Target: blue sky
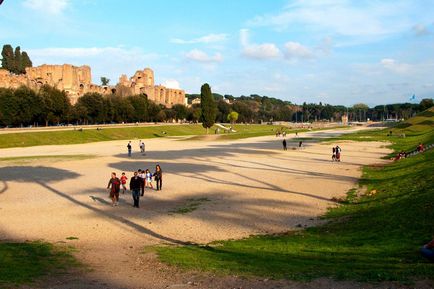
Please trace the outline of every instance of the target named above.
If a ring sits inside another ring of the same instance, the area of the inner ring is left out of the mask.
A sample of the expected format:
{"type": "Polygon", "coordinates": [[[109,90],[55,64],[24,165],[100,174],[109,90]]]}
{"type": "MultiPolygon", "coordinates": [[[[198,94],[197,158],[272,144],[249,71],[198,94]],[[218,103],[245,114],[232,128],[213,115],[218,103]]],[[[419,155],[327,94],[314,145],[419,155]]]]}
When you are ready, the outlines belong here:
{"type": "Polygon", "coordinates": [[[88,64],[92,67],[93,81],[98,84],[101,76],[109,77],[114,85],[121,74],[132,75],[136,70],[151,67],[155,72],[156,82],[172,87],[185,89],[187,93],[198,93],[203,82],[209,82],[214,92],[236,95],[261,94],[301,103],[305,101],[350,105],[361,101],[370,105],[407,101],[411,95],[416,94],[417,100],[434,95],[434,0],[418,1],[373,1],[321,0],[311,1],[219,0],[148,1],[88,0],[5,0],[0,7],[0,44],[19,45],[28,52],[35,65],[70,63],[76,65],[88,64]]]}

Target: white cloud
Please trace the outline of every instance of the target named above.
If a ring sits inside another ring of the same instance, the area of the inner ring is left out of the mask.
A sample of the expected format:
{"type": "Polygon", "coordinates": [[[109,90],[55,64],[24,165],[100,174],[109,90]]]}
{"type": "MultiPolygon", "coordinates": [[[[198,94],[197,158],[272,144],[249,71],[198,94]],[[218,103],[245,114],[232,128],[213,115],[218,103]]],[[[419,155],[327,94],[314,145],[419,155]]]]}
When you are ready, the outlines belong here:
{"type": "Polygon", "coordinates": [[[176,89],[180,89],[180,83],[176,80],[172,79],[168,79],[163,82],[163,86],[167,87],[168,88],[176,89]]]}
{"type": "Polygon", "coordinates": [[[106,59],[131,60],[146,60],[160,58],[158,57],[162,56],[154,53],[143,53],[141,49],[137,48],[108,47],[93,47],[85,48],[81,47],[71,48],[58,48],[54,48],[32,49],[28,50],[29,55],[33,58],[40,59],[48,59],[52,58],[59,59],[71,59],[90,58],[98,56],[103,56],[108,58],[106,59]]]}
{"type": "Polygon", "coordinates": [[[428,29],[425,25],[421,24],[417,24],[412,27],[412,31],[418,36],[428,35],[430,33],[428,29]]]}
{"type": "Polygon", "coordinates": [[[289,59],[301,58],[305,59],[312,58],[314,57],[314,53],[308,48],[297,42],[288,42],[283,46],[285,46],[284,55],[289,59]]]}
{"type": "Polygon", "coordinates": [[[201,50],[197,49],[193,49],[185,54],[185,57],[190,60],[203,63],[212,63],[221,62],[223,59],[221,53],[216,53],[213,55],[209,55],[205,52],[201,50]]]}
{"type": "Polygon", "coordinates": [[[385,58],[380,61],[380,62],[383,67],[395,73],[407,73],[411,71],[412,67],[410,64],[402,63],[397,62],[395,59],[387,58],[385,58]]]}
{"type": "Polygon", "coordinates": [[[280,49],[276,45],[272,43],[254,44],[249,43],[249,33],[247,29],[240,29],[240,39],[242,47],[242,55],[243,55],[249,58],[258,59],[267,59],[280,57],[281,55],[280,49]]]}
{"type": "Polygon", "coordinates": [[[403,0],[389,1],[367,1],[333,0],[317,1],[295,0],[278,12],[274,14],[269,14],[259,15],[247,22],[247,25],[254,27],[271,27],[280,31],[293,29],[303,27],[303,29],[309,33],[326,34],[344,37],[352,37],[364,42],[381,38],[390,35],[398,33],[404,33],[410,29],[414,24],[414,19],[421,21],[429,21],[431,17],[427,11],[424,15],[420,15],[420,8],[412,2],[403,0]]]}
{"type": "Polygon", "coordinates": [[[212,43],[221,42],[226,40],[228,35],[226,34],[220,33],[222,34],[210,34],[197,38],[189,40],[186,40],[178,38],[174,38],[169,41],[176,44],[188,44],[207,43],[205,44],[212,43]]]}
{"type": "Polygon", "coordinates": [[[69,4],[69,0],[25,0],[23,3],[24,7],[40,12],[56,15],[60,14],[66,9],[69,4]]]}

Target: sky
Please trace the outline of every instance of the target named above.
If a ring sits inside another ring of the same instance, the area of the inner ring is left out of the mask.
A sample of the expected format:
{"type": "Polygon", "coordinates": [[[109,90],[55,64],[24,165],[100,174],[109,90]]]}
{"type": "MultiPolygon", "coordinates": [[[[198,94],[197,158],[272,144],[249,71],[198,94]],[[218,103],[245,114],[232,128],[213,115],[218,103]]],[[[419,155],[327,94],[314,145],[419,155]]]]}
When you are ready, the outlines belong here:
{"type": "Polygon", "coordinates": [[[132,76],[135,71],[149,67],[154,70],[156,83],[183,89],[188,93],[199,93],[202,83],[209,83],[213,92],[237,96],[255,94],[271,96],[299,104],[307,102],[350,105],[362,102],[372,106],[386,103],[407,102],[414,93],[418,102],[423,98],[434,98],[434,0],[355,1],[343,0],[271,0],[185,0],[181,1],[167,0],[150,1],[146,0],[5,0],[0,7],[0,45],[11,44],[27,51],[34,65],[67,63],[78,65],[91,65],[93,82],[99,84],[102,76],[108,77],[116,85],[121,74],[132,76]]]}

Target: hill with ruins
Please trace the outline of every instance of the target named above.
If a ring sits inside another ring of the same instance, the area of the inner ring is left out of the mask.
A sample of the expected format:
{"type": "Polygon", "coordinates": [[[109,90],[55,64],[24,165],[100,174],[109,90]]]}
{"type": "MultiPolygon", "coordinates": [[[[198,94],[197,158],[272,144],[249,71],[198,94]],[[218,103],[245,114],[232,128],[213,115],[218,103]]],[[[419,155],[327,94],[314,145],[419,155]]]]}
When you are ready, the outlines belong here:
{"type": "Polygon", "coordinates": [[[60,90],[64,90],[70,99],[71,104],[75,104],[80,97],[87,93],[99,93],[104,95],[111,94],[117,94],[125,96],[144,94],[151,100],[158,104],[161,104],[167,107],[171,107],[176,104],[185,104],[185,90],[168,88],[162,85],[155,85],[154,73],[152,69],[146,68],[142,70],[138,70],[133,76],[129,78],[125,75],[121,76],[118,83],[114,86],[92,84],[91,69],[88,65],[78,66],[74,66],[69,64],[57,65],[49,65],[45,64],[37,67],[29,67],[25,68],[25,74],[16,74],[4,69],[0,69],[0,87],[7,88],[17,88],[21,86],[26,86],[36,91],[44,85],[50,85],[60,90]]]}

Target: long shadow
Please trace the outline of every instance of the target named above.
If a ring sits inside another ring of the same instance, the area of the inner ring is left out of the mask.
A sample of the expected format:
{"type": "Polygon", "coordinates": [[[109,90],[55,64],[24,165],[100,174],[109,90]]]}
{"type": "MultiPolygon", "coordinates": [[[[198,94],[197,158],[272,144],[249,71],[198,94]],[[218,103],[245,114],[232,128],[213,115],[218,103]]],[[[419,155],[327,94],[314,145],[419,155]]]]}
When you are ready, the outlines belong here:
{"type": "Polygon", "coordinates": [[[38,184],[59,196],[73,203],[112,220],[127,226],[135,230],[140,233],[146,234],[155,238],[175,244],[188,244],[188,243],[170,238],[159,234],[125,218],[104,211],[77,200],[69,195],[54,188],[48,184],[58,181],[76,178],[80,176],[79,174],[66,170],[54,168],[38,166],[39,167],[26,166],[20,167],[16,166],[14,167],[6,167],[0,168],[0,175],[9,181],[28,182],[33,182],[38,184]]]}
{"type": "MultiPolygon", "coordinates": [[[[332,202],[330,199],[312,194],[287,190],[279,186],[260,181],[260,183],[268,185],[266,186],[257,186],[236,182],[226,179],[220,179],[206,175],[204,172],[231,172],[212,165],[199,164],[175,163],[161,162],[163,171],[173,173],[187,177],[193,177],[197,179],[213,183],[227,185],[232,185],[238,187],[266,190],[304,196],[307,197],[332,202]]],[[[118,162],[107,164],[111,167],[119,170],[128,171],[137,167],[139,163],[135,162],[118,162]]],[[[334,179],[340,178],[338,176],[323,174],[317,174],[310,172],[301,171],[294,173],[302,175],[310,174],[313,176],[334,179]]],[[[248,179],[248,180],[257,182],[257,179],[237,174],[237,178],[242,177],[248,179]]],[[[287,172],[292,173],[289,169],[287,172]]],[[[346,177],[340,177],[343,178],[348,178],[346,177]]],[[[348,177],[352,180],[353,178],[348,177]]]]}
{"type": "Polygon", "coordinates": [[[3,180],[1,181],[3,185],[1,191],[0,189],[0,194],[1,194],[8,190],[8,185],[6,181],[3,180]]]}

